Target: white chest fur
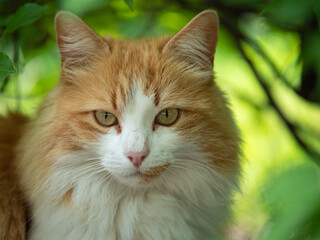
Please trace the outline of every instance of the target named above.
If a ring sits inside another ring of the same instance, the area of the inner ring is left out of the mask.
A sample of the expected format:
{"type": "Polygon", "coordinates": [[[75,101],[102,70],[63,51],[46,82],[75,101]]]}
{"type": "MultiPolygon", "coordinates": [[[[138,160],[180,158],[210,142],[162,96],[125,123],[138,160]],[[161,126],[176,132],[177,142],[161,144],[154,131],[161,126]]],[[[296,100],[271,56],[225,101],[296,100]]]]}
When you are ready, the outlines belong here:
{"type": "Polygon", "coordinates": [[[140,191],[131,191],[127,188],[122,188],[121,185],[113,182],[108,183],[103,187],[98,183],[99,179],[97,178],[90,181],[86,181],[74,188],[70,205],[66,204],[60,204],[56,206],[50,204],[39,206],[35,205],[34,210],[33,225],[31,233],[31,240],[38,240],[42,239],[53,240],[61,239],[68,240],[80,239],[87,240],[137,240],[184,239],[188,240],[197,239],[206,239],[216,234],[216,226],[226,212],[226,204],[221,205],[222,199],[218,200],[214,189],[209,190],[206,186],[198,191],[198,195],[188,197],[181,195],[176,195],[172,192],[165,193],[160,190],[140,191]]]}

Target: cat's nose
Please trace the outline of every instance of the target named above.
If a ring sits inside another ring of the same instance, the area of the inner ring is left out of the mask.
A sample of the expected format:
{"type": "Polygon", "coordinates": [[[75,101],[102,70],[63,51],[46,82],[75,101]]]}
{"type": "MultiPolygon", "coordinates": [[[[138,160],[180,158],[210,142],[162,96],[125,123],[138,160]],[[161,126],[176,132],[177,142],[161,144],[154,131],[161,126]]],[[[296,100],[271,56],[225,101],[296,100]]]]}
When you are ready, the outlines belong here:
{"type": "Polygon", "coordinates": [[[135,167],[139,167],[147,156],[148,156],[149,152],[150,151],[143,151],[141,152],[128,152],[126,155],[127,157],[132,163],[135,167]]]}

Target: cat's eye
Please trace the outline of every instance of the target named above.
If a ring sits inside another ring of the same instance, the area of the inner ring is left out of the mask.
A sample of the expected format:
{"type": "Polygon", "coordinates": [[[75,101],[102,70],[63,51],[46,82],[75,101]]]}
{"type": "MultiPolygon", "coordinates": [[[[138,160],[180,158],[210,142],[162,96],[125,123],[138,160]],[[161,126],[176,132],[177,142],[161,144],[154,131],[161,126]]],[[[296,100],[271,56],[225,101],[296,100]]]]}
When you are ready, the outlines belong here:
{"type": "Polygon", "coordinates": [[[166,109],[162,111],[157,115],[155,119],[155,123],[158,124],[165,126],[169,126],[175,123],[177,120],[179,116],[179,109],[175,108],[173,109],[166,109]]]}
{"type": "Polygon", "coordinates": [[[112,126],[118,124],[118,120],[116,116],[111,113],[103,111],[97,110],[98,111],[94,111],[95,119],[96,117],[97,122],[104,126],[112,126]]]}

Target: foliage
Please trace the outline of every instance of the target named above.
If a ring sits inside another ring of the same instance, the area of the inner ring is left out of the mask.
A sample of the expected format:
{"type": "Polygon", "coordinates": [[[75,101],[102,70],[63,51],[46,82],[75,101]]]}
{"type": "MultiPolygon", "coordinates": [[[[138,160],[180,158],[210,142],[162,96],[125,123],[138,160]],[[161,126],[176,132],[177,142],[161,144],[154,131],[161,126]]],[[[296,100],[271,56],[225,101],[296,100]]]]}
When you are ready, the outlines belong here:
{"type": "Polygon", "coordinates": [[[278,176],[275,176],[275,179],[271,181],[262,195],[264,203],[270,214],[272,221],[266,228],[264,235],[260,236],[262,240],[288,239],[297,240],[308,239],[308,237],[312,239],[319,239],[320,235],[320,204],[319,206],[320,198],[320,170],[314,166],[300,166],[291,169],[278,176]]]}
{"type": "Polygon", "coordinates": [[[130,9],[133,10],[133,1],[131,0],[124,0],[130,9]]]}
{"type": "Polygon", "coordinates": [[[61,9],[71,11],[83,18],[97,33],[133,39],[175,33],[195,15],[206,8],[215,9],[218,13],[221,23],[219,43],[215,59],[216,82],[231,95],[231,101],[245,141],[243,148],[246,158],[243,162],[243,176],[241,180],[243,194],[237,194],[233,220],[230,229],[238,229],[236,234],[226,234],[233,239],[245,239],[240,237],[245,235],[250,239],[319,239],[320,210],[316,203],[319,202],[319,190],[320,136],[320,1],[314,0],[158,0],[151,1],[131,0],[1,0],[0,8],[0,113],[6,108],[22,111],[27,114],[33,114],[43,97],[55,84],[59,76],[59,58],[55,40],[53,21],[55,13],[61,9]]]}
{"type": "Polygon", "coordinates": [[[7,24],[4,31],[3,31],[2,35],[13,32],[19,28],[24,27],[22,26],[28,25],[32,23],[42,17],[45,7],[39,5],[34,3],[27,3],[23,5],[17,10],[17,12],[12,15],[9,15],[7,20],[7,24]]]}
{"type": "Polygon", "coordinates": [[[9,75],[15,72],[13,66],[12,62],[9,57],[5,54],[4,53],[0,53],[0,84],[3,79],[4,79],[9,75]]]}

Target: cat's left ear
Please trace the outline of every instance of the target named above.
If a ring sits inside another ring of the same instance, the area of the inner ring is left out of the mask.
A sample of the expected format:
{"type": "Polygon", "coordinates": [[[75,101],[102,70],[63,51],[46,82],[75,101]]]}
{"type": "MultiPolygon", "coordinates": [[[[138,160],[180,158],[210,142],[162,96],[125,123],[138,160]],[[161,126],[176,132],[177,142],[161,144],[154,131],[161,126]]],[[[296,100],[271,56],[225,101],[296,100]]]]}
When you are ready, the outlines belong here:
{"type": "Polygon", "coordinates": [[[68,68],[70,69],[85,66],[100,53],[104,50],[108,50],[108,46],[104,40],[99,36],[79,18],[71,13],[63,11],[60,11],[55,18],[55,25],[57,41],[61,57],[61,60],[63,68],[68,68]]]}
{"type": "Polygon", "coordinates": [[[218,31],[219,21],[217,15],[213,10],[207,10],[202,12],[196,16],[165,45],[163,52],[168,52],[182,57],[182,59],[190,59],[191,64],[194,64],[195,67],[208,70],[209,67],[212,71],[213,62],[215,51],[217,45],[218,37],[218,31]]]}

